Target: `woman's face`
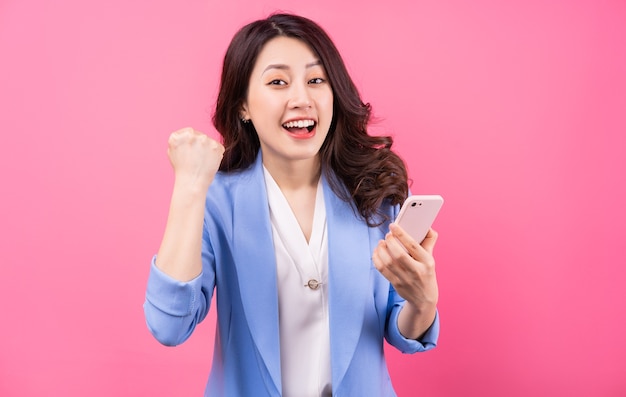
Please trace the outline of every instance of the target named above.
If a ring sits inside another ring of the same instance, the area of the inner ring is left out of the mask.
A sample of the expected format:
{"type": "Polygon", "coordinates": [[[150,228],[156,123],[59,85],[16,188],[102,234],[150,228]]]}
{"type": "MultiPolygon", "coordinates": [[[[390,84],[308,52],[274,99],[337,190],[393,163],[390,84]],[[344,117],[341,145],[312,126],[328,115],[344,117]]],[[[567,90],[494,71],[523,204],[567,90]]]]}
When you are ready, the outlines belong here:
{"type": "Polygon", "coordinates": [[[250,78],[247,97],[241,115],[252,122],[258,134],[265,164],[272,163],[285,166],[289,162],[315,159],[328,133],[333,115],[333,97],[332,90],[320,61],[305,43],[297,39],[280,36],[267,42],[258,57],[250,78]]]}

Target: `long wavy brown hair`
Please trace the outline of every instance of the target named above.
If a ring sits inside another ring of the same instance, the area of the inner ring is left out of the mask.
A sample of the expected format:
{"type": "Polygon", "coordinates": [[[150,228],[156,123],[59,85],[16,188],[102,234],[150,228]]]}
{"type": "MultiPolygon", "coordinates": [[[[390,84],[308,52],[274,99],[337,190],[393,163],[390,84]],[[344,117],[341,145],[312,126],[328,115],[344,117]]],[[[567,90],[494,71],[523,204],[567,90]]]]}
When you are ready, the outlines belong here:
{"type": "Polygon", "coordinates": [[[240,119],[241,110],[246,98],[250,76],[259,53],[268,41],[278,36],[284,36],[298,39],[306,43],[319,58],[326,72],[333,94],[333,118],[328,135],[320,150],[321,167],[328,180],[331,188],[341,199],[354,204],[356,210],[370,226],[377,226],[388,220],[383,207],[386,204],[402,204],[408,193],[406,166],[400,157],[391,150],[393,139],[389,136],[370,136],[367,129],[371,115],[371,105],[363,102],[336,47],[326,32],[316,23],[306,18],[290,14],[274,14],[267,18],[250,23],[239,30],[231,41],[224,58],[220,86],[213,120],[213,124],[222,137],[225,151],[220,170],[226,172],[233,172],[247,168],[254,162],[260,147],[259,139],[252,123],[243,123],[240,119]]]}

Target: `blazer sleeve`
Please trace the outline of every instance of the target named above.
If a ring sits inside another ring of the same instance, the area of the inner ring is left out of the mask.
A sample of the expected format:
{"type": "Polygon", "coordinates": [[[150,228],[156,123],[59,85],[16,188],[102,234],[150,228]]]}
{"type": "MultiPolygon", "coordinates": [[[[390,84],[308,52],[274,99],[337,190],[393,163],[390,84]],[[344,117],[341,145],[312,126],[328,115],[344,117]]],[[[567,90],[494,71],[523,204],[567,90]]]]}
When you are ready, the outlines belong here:
{"type": "Polygon", "coordinates": [[[432,324],[422,336],[418,340],[408,339],[403,336],[399,331],[398,320],[399,313],[406,302],[391,288],[390,291],[390,307],[385,332],[385,338],[390,344],[402,352],[410,354],[418,352],[423,352],[432,349],[436,347],[439,335],[440,326],[438,310],[432,324]]]}
{"type": "Polygon", "coordinates": [[[164,273],[155,265],[156,255],[152,258],[147,285],[144,306],[144,314],[148,328],[154,337],[161,343],[168,346],[178,345],[187,340],[195,328],[207,315],[215,285],[215,276],[214,255],[211,249],[205,225],[203,234],[202,255],[203,270],[201,274],[192,280],[184,282],[175,279],[164,273]]]}

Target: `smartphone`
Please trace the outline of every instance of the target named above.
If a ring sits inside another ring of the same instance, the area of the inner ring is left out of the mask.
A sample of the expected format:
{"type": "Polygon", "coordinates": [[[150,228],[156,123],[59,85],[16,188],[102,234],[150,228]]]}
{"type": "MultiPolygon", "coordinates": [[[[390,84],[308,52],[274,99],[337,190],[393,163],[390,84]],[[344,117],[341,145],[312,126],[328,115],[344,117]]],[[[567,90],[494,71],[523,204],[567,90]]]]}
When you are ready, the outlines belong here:
{"type": "Polygon", "coordinates": [[[411,195],[405,201],[401,207],[399,214],[394,222],[403,228],[413,239],[419,243],[423,241],[439,212],[444,202],[442,196],[438,195],[411,195]]]}

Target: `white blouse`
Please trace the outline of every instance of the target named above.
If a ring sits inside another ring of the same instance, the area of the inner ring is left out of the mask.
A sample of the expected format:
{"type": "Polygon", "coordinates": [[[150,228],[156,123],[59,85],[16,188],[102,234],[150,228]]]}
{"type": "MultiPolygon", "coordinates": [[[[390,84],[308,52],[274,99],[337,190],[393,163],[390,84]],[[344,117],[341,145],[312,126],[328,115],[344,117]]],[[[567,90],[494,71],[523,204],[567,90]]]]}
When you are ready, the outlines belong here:
{"type": "Polygon", "coordinates": [[[315,205],[312,233],[308,243],[284,195],[270,173],[264,168],[266,188],[270,210],[274,245],[277,262],[277,279],[278,291],[281,371],[283,395],[287,397],[331,396],[330,342],[328,307],[328,249],[326,227],[326,216],[321,179],[318,184],[315,205]]]}

